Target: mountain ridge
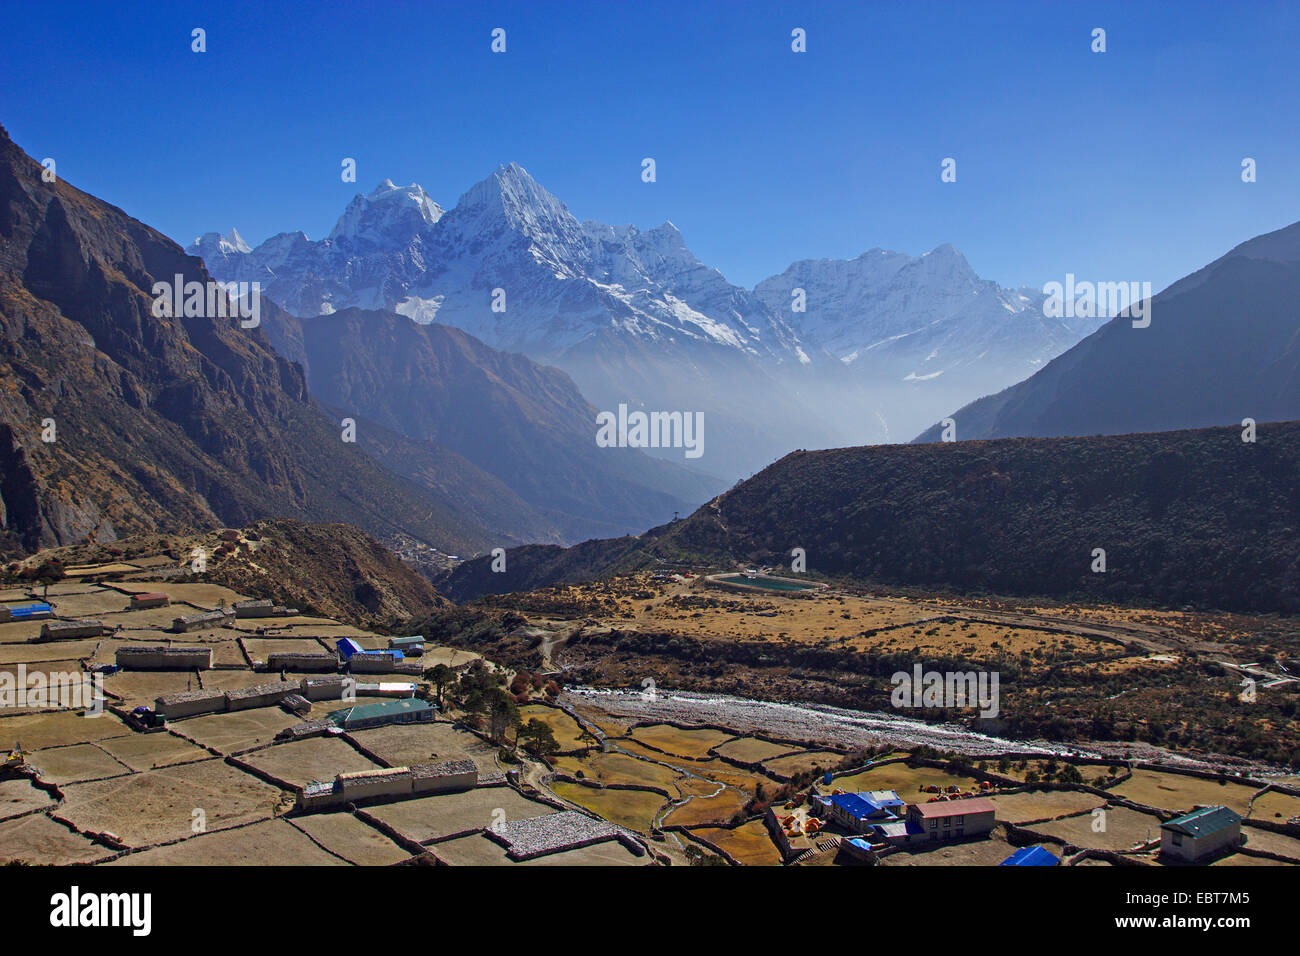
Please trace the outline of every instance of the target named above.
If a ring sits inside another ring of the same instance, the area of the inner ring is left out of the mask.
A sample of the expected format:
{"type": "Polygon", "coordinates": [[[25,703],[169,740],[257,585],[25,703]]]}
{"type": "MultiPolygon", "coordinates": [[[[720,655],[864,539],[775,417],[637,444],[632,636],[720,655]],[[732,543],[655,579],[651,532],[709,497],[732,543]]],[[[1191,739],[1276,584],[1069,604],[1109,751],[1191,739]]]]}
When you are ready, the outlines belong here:
{"type": "MultiPolygon", "coordinates": [[[[707,497],[706,479],[628,450],[629,465],[593,458],[595,417],[563,373],[488,348],[457,330],[457,347],[445,349],[439,374],[463,384],[484,381],[472,419],[480,446],[498,436],[526,432],[536,420],[588,455],[586,491],[607,505],[595,520],[538,494],[528,503],[469,457],[438,444],[434,432],[408,437],[383,428],[381,406],[357,410],[352,395],[315,395],[303,367],[291,360],[294,319],[265,297],[247,300],[261,321],[247,329],[233,312],[170,315],[157,307],[157,289],[177,281],[215,293],[204,264],[143,223],[62,181],[44,182],[43,169],[0,130],[0,506],[5,550],[14,553],[140,533],[240,526],[264,518],[350,523],[387,541],[412,539],[445,552],[473,553],[523,540],[562,541],[642,527],[691,506],[654,483],[681,480],[695,502],[707,497]],[[343,421],[356,419],[360,438],[349,442],[343,421]]],[[[245,244],[234,230],[215,244],[234,253],[245,244]]],[[[373,320],[392,329],[412,323],[391,313],[373,320]]],[[[344,217],[365,232],[365,216],[344,217]]],[[[542,483],[544,461],[534,461],[536,481],[542,483]]]]}
{"type": "MultiPolygon", "coordinates": [[[[1300,419],[1300,325],[1293,306],[1300,294],[1300,222],[1239,244],[1206,266],[1177,281],[1150,299],[1149,327],[1136,327],[1127,313],[1110,320],[1026,380],[965,405],[949,415],[956,422],[956,439],[1100,434],[1192,428],[1241,423],[1246,417],[1258,422],[1300,419]]],[[[916,442],[936,441],[942,434],[937,424],[917,435],[916,442]]]]}
{"type": "Polygon", "coordinates": [[[589,541],[567,549],[537,545],[507,550],[505,572],[494,573],[488,560],[467,561],[436,582],[441,592],[456,600],[596,579],[620,572],[680,564],[721,569],[762,565],[789,569],[793,548],[803,548],[813,578],[853,583],[1124,604],[1147,604],[1293,613],[1300,607],[1300,421],[1261,426],[1257,443],[1243,443],[1239,427],[1073,438],[1015,438],[793,452],[689,515],[635,537],[589,541]],[[1096,571],[1097,549],[1105,551],[1104,571],[1096,571]]]}
{"type": "MultiPolygon", "coordinates": [[[[647,230],[578,219],[519,165],[510,162],[472,186],[435,221],[408,215],[379,242],[358,253],[332,236],[314,242],[301,233],[280,233],[244,254],[208,234],[192,246],[224,281],[262,281],[265,294],[302,319],[352,308],[395,310],[422,323],[436,322],[461,328],[493,347],[521,353],[566,371],[596,408],[692,409],[707,412],[713,424],[706,470],[730,479],[750,474],[793,448],[857,444],[915,433],[944,408],[1020,380],[1089,330],[1043,317],[1039,294],[1003,289],[976,276],[948,243],[919,258],[893,253],[903,277],[868,296],[848,296],[842,285],[813,283],[816,261],[805,260],[749,289],[731,284],[722,273],[700,261],[671,221],[647,230]],[[792,309],[792,277],[799,268],[809,273],[805,312],[792,309]],[[860,327],[862,334],[845,338],[844,329],[860,327]]],[[[854,260],[833,260],[844,273],[871,253],[854,260]]],[[[358,193],[348,208],[373,201],[358,193]]]]}

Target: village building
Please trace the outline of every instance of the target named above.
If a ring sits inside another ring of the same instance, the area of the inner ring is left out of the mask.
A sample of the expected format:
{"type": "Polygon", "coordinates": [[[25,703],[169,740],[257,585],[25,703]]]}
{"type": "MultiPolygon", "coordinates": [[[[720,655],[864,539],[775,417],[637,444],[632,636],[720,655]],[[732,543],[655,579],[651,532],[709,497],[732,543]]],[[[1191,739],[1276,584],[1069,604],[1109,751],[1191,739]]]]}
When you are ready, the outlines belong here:
{"type": "Polygon", "coordinates": [[[37,642],[43,642],[98,637],[103,635],[106,629],[101,622],[90,620],[50,620],[43,624],[37,642]]]}
{"type": "Polygon", "coordinates": [[[167,594],[160,592],[138,592],[131,595],[129,601],[129,610],[141,610],[169,606],[170,600],[167,594]]]}
{"type": "Polygon", "coordinates": [[[315,719],[302,722],[283,729],[276,734],[276,740],[293,740],[306,739],[333,733],[342,733],[329,719],[315,719]]]}
{"type": "Polygon", "coordinates": [[[829,795],[813,795],[812,803],[819,816],[826,818],[854,834],[862,834],[870,832],[873,825],[895,822],[903,816],[906,805],[894,791],[871,791],[860,793],[841,793],[829,795]]]}
{"type": "Polygon", "coordinates": [[[404,657],[402,651],[381,651],[367,652],[363,651],[350,656],[347,662],[350,671],[354,673],[387,673],[396,672],[399,664],[403,663],[404,657]]]}
{"type": "Polygon", "coordinates": [[[272,616],[274,609],[274,603],[268,599],[255,599],[235,602],[231,605],[237,619],[272,616]]]}
{"type": "Polygon", "coordinates": [[[295,693],[284,697],[280,702],[281,708],[288,712],[297,716],[305,716],[311,712],[312,706],[310,702],[300,694],[295,693]]]}
{"type": "Polygon", "coordinates": [[[396,723],[407,723],[433,720],[437,709],[426,701],[416,698],[404,698],[354,706],[330,713],[329,717],[338,726],[348,730],[361,729],[396,723]]]}
{"type": "Polygon", "coordinates": [[[304,678],[301,682],[301,692],[310,701],[333,700],[342,700],[352,679],[339,675],[335,676],[304,678]]]}
{"type": "Polygon", "coordinates": [[[289,608],[276,604],[268,599],[258,599],[234,602],[231,607],[237,619],[269,617],[277,617],[292,616],[298,613],[297,608],[289,608]]]}
{"type": "Polygon", "coordinates": [[[909,818],[889,822],[874,824],[871,829],[871,838],[876,842],[881,842],[895,846],[901,846],[921,842],[927,839],[925,831],[922,826],[909,818]]]}
{"type": "Polygon", "coordinates": [[[287,652],[272,652],[268,657],[266,666],[269,670],[308,671],[336,671],[338,666],[338,659],[333,653],[322,651],[289,651],[287,652]]]}
{"type": "Polygon", "coordinates": [[[225,695],[228,709],[232,711],[275,705],[290,695],[300,693],[301,683],[297,681],[284,681],[251,686],[227,691],[225,695]]]}
{"type": "Polygon", "coordinates": [[[171,627],[174,632],[181,633],[202,629],[227,626],[234,623],[235,614],[228,609],[218,609],[213,611],[203,612],[198,614],[181,616],[174,619],[171,627]]]}
{"type": "Polygon", "coordinates": [[[1242,843],[1241,826],[1242,817],[1231,809],[1223,806],[1207,806],[1165,822],[1161,827],[1161,854],[1180,861],[1197,862],[1215,855],[1226,849],[1238,846],[1242,843]]]}
{"type": "Polygon", "coordinates": [[[419,687],[418,683],[408,682],[393,682],[363,683],[357,682],[354,687],[357,696],[376,697],[407,698],[415,695],[419,687]]]}
{"type": "Polygon", "coordinates": [[[150,670],[205,670],[211,667],[212,649],[206,647],[155,645],[123,645],[116,650],[116,662],[119,667],[125,669],[150,670]]]}
{"type": "Polygon", "coordinates": [[[478,782],[478,771],[475,763],[467,758],[412,766],[412,790],[416,793],[431,793],[470,789],[474,788],[478,782]]]}
{"type": "Polygon", "coordinates": [[[303,787],[298,796],[298,808],[305,810],[323,809],[358,800],[385,798],[401,799],[409,796],[472,789],[479,783],[476,765],[470,760],[462,759],[409,767],[382,768],[338,774],[332,782],[312,782],[303,787]]]}
{"type": "Polygon", "coordinates": [[[364,653],[364,649],[354,640],[350,638],[341,638],[336,641],[336,651],[341,660],[347,662],[354,654],[364,653]]]}
{"type": "Polygon", "coordinates": [[[341,792],[336,789],[336,781],[316,781],[306,784],[298,794],[297,805],[298,810],[311,810],[322,809],[336,805],[342,802],[341,792]]]}
{"type": "Polygon", "coordinates": [[[920,828],[926,841],[969,838],[986,834],[992,830],[995,824],[996,807],[989,799],[981,797],[946,801],[938,800],[908,806],[907,821],[920,828]]]}
{"type": "Polygon", "coordinates": [[[197,690],[156,697],[154,712],[161,718],[169,720],[222,711],[227,708],[224,691],[197,690]]]}
{"type": "Polygon", "coordinates": [[[1037,845],[1020,848],[1001,862],[999,866],[1056,866],[1060,864],[1060,859],[1054,854],[1042,846],[1037,845]]]}
{"type": "Polygon", "coordinates": [[[412,792],[412,774],[408,767],[398,768],[383,768],[339,774],[336,779],[338,790],[344,800],[350,801],[379,796],[394,796],[412,792]]]}
{"type": "Polygon", "coordinates": [[[29,603],[0,605],[0,623],[18,620],[35,620],[53,617],[53,607],[46,602],[33,602],[29,603]]]}

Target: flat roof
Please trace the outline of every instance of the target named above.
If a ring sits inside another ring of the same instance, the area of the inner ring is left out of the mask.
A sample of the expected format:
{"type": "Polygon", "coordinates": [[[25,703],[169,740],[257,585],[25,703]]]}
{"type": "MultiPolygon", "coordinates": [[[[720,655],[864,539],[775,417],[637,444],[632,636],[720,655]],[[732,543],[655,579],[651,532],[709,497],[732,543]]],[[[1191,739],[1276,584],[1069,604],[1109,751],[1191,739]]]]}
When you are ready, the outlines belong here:
{"type": "Polygon", "coordinates": [[[193,690],[155,697],[155,703],[164,706],[176,704],[224,698],[226,692],[219,690],[193,690]]]}
{"type": "Polygon", "coordinates": [[[277,693],[296,693],[301,689],[299,681],[284,681],[282,682],[275,682],[234,689],[226,691],[226,696],[231,699],[239,700],[277,693]]]}
{"type": "Polygon", "coordinates": [[[201,612],[189,615],[182,615],[175,619],[187,622],[196,622],[227,617],[232,613],[229,609],[217,609],[215,610],[201,612]]]}
{"type": "Polygon", "coordinates": [[[894,790],[875,790],[861,792],[865,797],[882,806],[886,806],[905,805],[905,801],[902,800],[894,790]]]}
{"type": "Polygon", "coordinates": [[[859,793],[844,793],[831,796],[829,802],[857,818],[865,818],[884,810],[881,804],[859,793]]]}
{"type": "Polygon", "coordinates": [[[124,645],[118,647],[116,653],[120,655],[125,654],[126,656],[163,654],[164,655],[178,655],[211,654],[211,647],[201,646],[166,645],[124,645]]]}
{"type": "Polygon", "coordinates": [[[913,834],[920,834],[924,832],[915,822],[899,820],[872,824],[872,830],[883,837],[898,837],[913,834]]]}
{"type": "Polygon", "coordinates": [[[470,759],[454,759],[452,760],[433,763],[414,765],[410,769],[414,776],[421,778],[434,778],[459,775],[472,772],[477,773],[477,765],[470,759]]]}
{"type": "Polygon", "coordinates": [[[361,781],[383,781],[400,779],[411,776],[411,770],[407,767],[395,767],[393,768],[377,768],[359,771],[340,773],[336,776],[336,780],[341,783],[361,781]]]}

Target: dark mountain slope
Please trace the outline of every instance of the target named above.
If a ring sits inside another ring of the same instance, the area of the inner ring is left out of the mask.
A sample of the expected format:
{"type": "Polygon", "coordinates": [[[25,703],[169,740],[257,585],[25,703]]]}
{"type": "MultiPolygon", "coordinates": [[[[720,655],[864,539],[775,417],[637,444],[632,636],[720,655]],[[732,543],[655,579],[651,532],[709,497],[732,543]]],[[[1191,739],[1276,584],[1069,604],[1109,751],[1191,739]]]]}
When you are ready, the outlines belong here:
{"type": "MultiPolygon", "coordinates": [[[[279,350],[303,364],[313,394],[330,405],[365,418],[423,445],[434,443],[461,456],[488,473],[555,524],[564,540],[637,531],[694,507],[718,491],[720,482],[632,449],[600,448],[595,443],[597,413],[563,371],[534,363],[522,355],[494,350],[461,330],[437,324],[421,325],[393,312],[351,309],[302,321],[279,311],[266,329],[279,350]]],[[[397,468],[411,475],[414,461],[397,468]]]]}
{"type": "MultiPolygon", "coordinates": [[[[426,491],[380,467],[357,446],[341,442],[339,426],[312,404],[301,369],[276,354],[260,329],[242,329],[236,318],[158,318],[152,314],[154,282],[182,275],[186,281],[208,282],[204,265],[161,234],[67,183],[43,183],[42,168],[0,131],[0,501],[8,548],[22,550],[152,530],[180,530],[244,524],[267,515],[352,523],[382,537],[398,528],[443,547],[478,546],[490,540],[426,491]],[[42,441],[43,421],[50,419],[56,429],[53,442],[42,441]]],[[[264,301],[264,320],[275,308],[264,301]]]]}
{"type": "MultiPolygon", "coordinates": [[[[1106,434],[1226,425],[1252,418],[1260,422],[1300,419],[1300,227],[1299,223],[1240,245],[1215,262],[1169,287],[1153,299],[1150,327],[1134,328],[1129,317],[1118,317],[1019,384],[969,404],[954,414],[957,439],[1106,434]]],[[[916,439],[920,442],[939,440],[941,428],[935,425],[916,439]]]]}
{"type": "Polygon", "coordinates": [[[588,578],[667,560],[693,560],[724,567],[735,562],[789,565],[791,548],[804,547],[810,572],[857,582],[1120,602],[1135,601],[1261,611],[1300,612],[1300,422],[1261,426],[1256,444],[1243,443],[1237,428],[1070,439],[1014,439],[792,453],[684,519],[637,537],[590,542],[572,549],[524,548],[507,552],[507,573],[492,574],[486,561],[466,562],[439,586],[454,599],[588,578]],[[1107,572],[1090,571],[1095,548],[1106,549],[1107,572]]]}

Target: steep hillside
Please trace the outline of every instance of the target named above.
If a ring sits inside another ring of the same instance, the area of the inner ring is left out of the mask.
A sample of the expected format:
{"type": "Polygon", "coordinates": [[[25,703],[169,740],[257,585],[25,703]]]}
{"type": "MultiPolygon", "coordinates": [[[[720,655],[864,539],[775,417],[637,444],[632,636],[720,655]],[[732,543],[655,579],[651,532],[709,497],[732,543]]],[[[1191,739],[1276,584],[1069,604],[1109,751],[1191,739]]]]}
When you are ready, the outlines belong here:
{"type": "Polygon", "coordinates": [[[22,571],[52,564],[60,567],[99,566],[113,569],[95,577],[109,579],[218,583],[237,592],[367,628],[382,627],[423,615],[446,604],[429,581],[364,532],[347,524],[314,524],[271,518],[240,529],[216,529],[204,532],[176,534],[141,533],[105,543],[92,542],[42,550],[4,568],[5,575],[22,581],[22,571]],[[197,547],[206,553],[206,569],[199,574],[192,570],[192,557],[197,547]],[[132,563],[148,570],[131,572],[132,563]]]}
{"type": "Polygon", "coordinates": [[[572,549],[531,548],[508,551],[506,573],[492,574],[487,561],[466,562],[438,586],[453,599],[591,578],[611,571],[650,567],[662,560],[690,560],[726,567],[735,562],[789,566],[792,548],[804,548],[811,573],[857,582],[1028,595],[1294,613],[1300,604],[1300,422],[1262,426],[1256,443],[1244,443],[1237,428],[1070,439],[1017,439],[793,452],[684,519],[632,538],[590,542],[572,549]],[[1106,571],[1094,573],[1094,549],[1105,549],[1106,571]]]}
{"type": "MultiPolygon", "coordinates": [[[[463,457],[537,512],[528,528],[549,521],[559,534],[533,534],[532,540],[575,541],[583,537],[636,532],[694,507],[720,490],[721,482],[630,448],[601,448],[595,443],[597,413],[563,371],[539,365],[519,354],[496,351],[461,330],[437,324],[422,325],[396,313],[351,309],[302,321],[280,313],[266,328],[277,349],[303,365],[313,395],[349,415],[362,416],[427,448],[441,448],[463,457]]],[[[419,463],[409,460],[396,469],[420,481],[411,469],[419,463]]],[[[379,460],[395,467],[382,453],[379,460]]]]}
{"type": "MultiPolygon", "coordinates": [[[[1117,317],[1023,382],[972,403],[953,413],[957,439],[1105,434],[1225,425],[1251,418],[1258,422],[1300,419],[1300,227],[1299,223],[1247,242],[1152,298],[1149,327],[1134,328],[1130,317],[1117,317]]],[[[922,434],[916,441],[937,441],[942,430],[937,424],[922,434]]]]}
{"type": "MultiPolygon", "coordinates": [[[[155,282],[209,282],[203,263],[154,230],[63,182],[44,183],[42,167],[20,150],[0,128],[0,509],[9,549],[17,551],[154,530],[175,531],[244,524],[267,515],[349,522],[382,536],[399,528],[443,548],[487,543],[491,536],[470,528],[429,492],[377,465],[312,403],[301,369],[276,354],[259,328],[242,328],[237,317],[155,316],[155,282]]],[[[274,306],[266,302],[262,318],[274,316],[274,306]]]]}
{"type": "Polygon", "coordinates": [[[445,604],[431,583],[368,535],[351,526],[339,524],[316,525],[284,520],[271,520],[256,523],[243,531],[256,548],[243,547],[223,558],[211,561],[202,579],[223,584],[239,592],[257,596],[364,627],[384,627],[427,613],[431,608],[445,604]]]}

